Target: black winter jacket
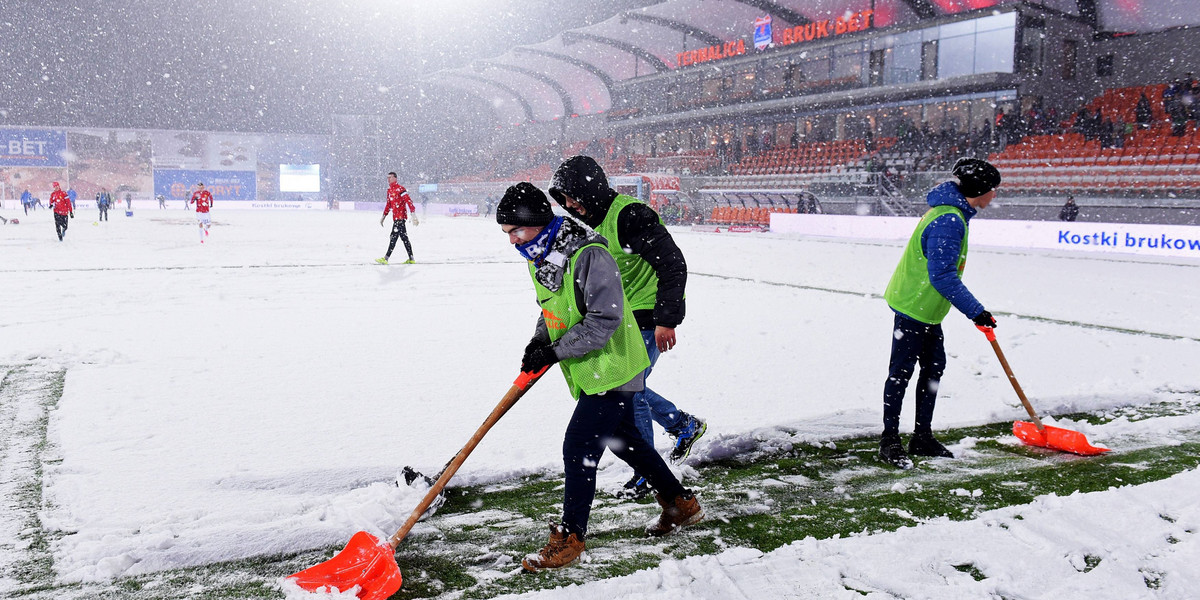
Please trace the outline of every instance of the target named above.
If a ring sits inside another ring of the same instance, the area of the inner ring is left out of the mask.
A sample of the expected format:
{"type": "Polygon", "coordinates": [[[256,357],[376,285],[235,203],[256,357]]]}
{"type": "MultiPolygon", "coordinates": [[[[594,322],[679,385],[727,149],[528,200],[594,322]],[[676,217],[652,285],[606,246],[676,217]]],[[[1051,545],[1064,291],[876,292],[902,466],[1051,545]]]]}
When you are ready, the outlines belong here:
{"type": "MultiPolygon", "coordinates": [[[[658,278],[655,309],[633,311],[640,330],[649,330],[657,326],[674,328],[681,324],[685,315],[685,289],[687,277],[687,265],[682,253],[654,210],[644,203],[630,204],[617,217],[618,239],[623,247],[645,260],[654,270],[658,278]]],[[[549,193],[563,208],[592,228],[598,227],[605,219],[618,193],[609,187],[607,178],[599,164],[591,157],[579,155],[569,158],[557,169],[550,186],[549,193]],[[566,195],[583,205],[586,214],[581,214],[566,207],[566,195]]]]}

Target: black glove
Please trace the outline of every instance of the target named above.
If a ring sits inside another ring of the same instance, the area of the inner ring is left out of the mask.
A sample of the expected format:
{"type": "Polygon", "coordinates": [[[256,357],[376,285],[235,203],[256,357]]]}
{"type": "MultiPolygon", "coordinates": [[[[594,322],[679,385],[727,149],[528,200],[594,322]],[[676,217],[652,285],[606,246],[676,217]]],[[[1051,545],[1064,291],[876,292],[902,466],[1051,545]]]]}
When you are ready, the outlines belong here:
{"type": "Polygon", "coordinates": [[[547,344],[545,341],[535,338],[528,343],[523,352],[522,361],[522,365],[529,361],[532,351],[536,348],[547,344]]]}
{"type": "Polygon", "coordinates": [[[995,320],[991,313],[985,310],[972,319],[977,326],[995,328],[997,325],[995,320]]]}
{"type": "Polygon", "coordinates": [[[553,365],[559,361],[552,346],[548,344],[540,342],[531,342],[522,360],[522,364],[521,368],[522,372],[536,372],[546,367],[553,365]]]}

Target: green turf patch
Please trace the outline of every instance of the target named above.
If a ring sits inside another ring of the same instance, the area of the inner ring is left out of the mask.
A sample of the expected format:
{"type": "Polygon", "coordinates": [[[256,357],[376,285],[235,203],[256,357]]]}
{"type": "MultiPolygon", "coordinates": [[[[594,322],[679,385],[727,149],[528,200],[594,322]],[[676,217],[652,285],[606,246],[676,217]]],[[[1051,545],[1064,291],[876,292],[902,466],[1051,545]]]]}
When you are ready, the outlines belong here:
{"type": "MultiPolygon", "coordinates": [[[[66,371],[39,373],[29,365],[17,365],[6,370],[3,382],[3,403],[15,410],[27,404],[36,408],[36,418],[5,416],[4,460],[23,467],[6,492],[9,505],[22,526],[18,539],[20,546],[13,554],[14,560],[6,565],[5,574],[21,584],[36,586],[52,579],[53,563],[50,546],[55,536],[42,528],[38,513],[43,507],[42,483],[46,456],[49,446],[46,433],[49,421],[49,412],[57,403],[62,394],[66,371]]],[[[20,411],[27,414],[35,411],[20,411]]]]}
{"type": "Polygon", "coordinates": [[[969,564],[953,565],[956,570],[967,574],[977,581],[982,581],[988,577],[974,564],[968,563],[969,564]]]}

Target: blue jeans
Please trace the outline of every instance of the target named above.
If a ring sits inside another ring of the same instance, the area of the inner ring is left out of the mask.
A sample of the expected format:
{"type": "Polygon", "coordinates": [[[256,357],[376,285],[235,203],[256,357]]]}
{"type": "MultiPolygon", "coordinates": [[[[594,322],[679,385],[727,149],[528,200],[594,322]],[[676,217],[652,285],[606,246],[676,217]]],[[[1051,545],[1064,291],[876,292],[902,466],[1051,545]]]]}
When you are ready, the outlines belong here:
{"type": "MultiPolygon", "coordinates": [[[[644,439],[653,446],[653,422],[656,422],[670,434],[677,435],[687,424],[688,415],[679,409],[675,405],[646,386],[643,391],[634,394],[634,406],[635,422],[644,439]]],[[[654,330],[642,330],[641,332],[651,364],[644,372],[644,379],[648,379],[660,353],[655,342],[654,330]]]]}

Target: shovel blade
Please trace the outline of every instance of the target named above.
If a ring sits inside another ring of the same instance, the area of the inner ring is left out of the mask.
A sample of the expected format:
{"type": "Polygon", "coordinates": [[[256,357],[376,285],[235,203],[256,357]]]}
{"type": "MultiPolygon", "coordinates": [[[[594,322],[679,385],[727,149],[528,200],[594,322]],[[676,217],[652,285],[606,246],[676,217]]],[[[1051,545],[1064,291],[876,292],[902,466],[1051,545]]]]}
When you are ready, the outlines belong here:
{"type": "Polygon", "coordinates": [[[327,587],[334,587],[343,592],[355,586],[361,587],[357,597],[363,600],[384,600],[399,590],[402,584],[401,572],[395,560],[393,548],[368,532],[360,531],[353,536],[343,550],[329,560],[289,576],[299,587],[309,591],[317,591],[327,587]]]}
{"type": "Polygon", "coordinates": [[[1013,425],[1013,434],[1023,442],[1029,445],[1043,447],[1084,456],[1091,456],[1109,452],[1109,449],[1091,445],[1084,434],[1072,430],[1045,425],[1043,430],[1039,430],[1033,422],[1015,421],[1013,425]]]}

